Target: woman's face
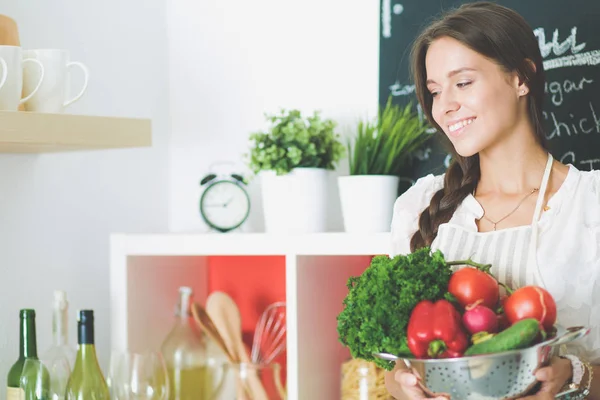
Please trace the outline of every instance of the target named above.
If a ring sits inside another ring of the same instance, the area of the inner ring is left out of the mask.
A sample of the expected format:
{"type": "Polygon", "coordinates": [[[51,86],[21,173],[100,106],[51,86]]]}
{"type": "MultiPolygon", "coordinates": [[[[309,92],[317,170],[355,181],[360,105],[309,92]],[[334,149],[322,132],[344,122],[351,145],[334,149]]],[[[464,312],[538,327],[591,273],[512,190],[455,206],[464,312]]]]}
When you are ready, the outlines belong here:
{"type": "Polygon", "coordinates": [[[432,116],[453,144],[458,154],[464,157],[468,157],[494,145],[518,130],[518,126],[528,119],[524,105],[518,102],[527,92],[525,85],[520,85],[517,75],[505,73],[500,66],[452,38],[444,37],[435,40],[430,46],[426,55],[427,90],[433,95],[432,116]]]}

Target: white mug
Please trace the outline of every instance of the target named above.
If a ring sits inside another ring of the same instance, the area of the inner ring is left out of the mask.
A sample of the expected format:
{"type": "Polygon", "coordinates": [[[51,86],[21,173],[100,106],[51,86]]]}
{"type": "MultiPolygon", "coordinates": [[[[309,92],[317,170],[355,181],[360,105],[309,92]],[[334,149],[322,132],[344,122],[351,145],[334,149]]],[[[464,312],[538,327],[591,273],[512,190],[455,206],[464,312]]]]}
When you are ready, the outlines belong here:
{"type": "MultiPolygon", "coordinates": [[[[86,66],[82,63],[69,61],[69,53],[67,50],[55,49],[36,49],[34,50],[25,50],[24,55],[29,58],[37,60],[43,64],[45,71],[44,81],[37,93],[25,102],[25,109],[28,111],[51,113],[62,113],[71,104],[80,99],[86,90],[88,85],[89,72],[86,66]],[[71,67],[78,67],[84,72],[84,82],[82,87],[78,94],[69,99],[68,98],[70,91],[70,73],[71,67]]],[[[26,91],[30,88],[34,86],[39,76],[39,72],[27,66],[24,69],[24,86],[26,91]]]]}
{"type": "Polygon", "coordinates": [[[44,66],[37,60],[27,58],[23,59],[23,52],[21,47],[17,46],[0,45],[0,65],[2,68],[3,74],[0,80],[0,110],[4,110],[17,111],[20,105],[28,100],[37,93],[44,79],[44,66]],[[33,90],[26,97],[22,98],[23,88],[23,69],[28,64],[38,64],[33,67],[37,70],[37,79],[34,85],[32,85],[33,90]]]}

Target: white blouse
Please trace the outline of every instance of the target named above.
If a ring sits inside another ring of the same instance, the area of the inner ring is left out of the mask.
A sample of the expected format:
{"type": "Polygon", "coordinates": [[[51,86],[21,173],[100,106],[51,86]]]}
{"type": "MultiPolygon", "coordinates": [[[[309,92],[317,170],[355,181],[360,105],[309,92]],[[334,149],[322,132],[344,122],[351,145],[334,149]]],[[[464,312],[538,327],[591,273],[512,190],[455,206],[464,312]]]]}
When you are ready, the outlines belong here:
{"type": "MultiPolygon", "coordinates": [[[[559,324],[566,327],[584,325],[592,328],[591,334],[568,347],[569,352],[577,354],[595,363],[600,363],[600,171],[581,171],[569,164],[569,171],[563,184],[547,203],[547,210],[542,213],[537,225],[536,259],[542,284],[552,295],[557,304],[559,324]]],[[[474,196],[469,195],[461,203],[448,223],[440,225],[438,235],[431,245],[433,250],[440,249],[448,261],[468,259],[481,263],[492,263],[492,272],[500,280],[516,288],[531,284],[541,284],[534,279],[531,265],[526,265],[525,247],[530,243],[531,226],[516,227],[490,232],[478,232],[476,221],[482,218],[484,210],[474,196]]],[[[392,225],[392,255],[410,253],[410,240],[418,228],[418,220],[421,213],[429,204],[434,193],[443,187],[444,176],[428,175],[420,179],[395,201],[392,225]]]]}

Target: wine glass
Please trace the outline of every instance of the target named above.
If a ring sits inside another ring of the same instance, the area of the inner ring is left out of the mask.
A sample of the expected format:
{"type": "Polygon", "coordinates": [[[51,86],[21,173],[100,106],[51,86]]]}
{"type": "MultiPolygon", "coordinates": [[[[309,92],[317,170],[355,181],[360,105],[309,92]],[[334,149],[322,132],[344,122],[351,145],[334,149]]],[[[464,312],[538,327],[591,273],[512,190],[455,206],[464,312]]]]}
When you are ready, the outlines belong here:
{"type": "Polygon", "coordinates": [[[124,386],[123,378],[125,374],[121,371],[128,366],[130,356],[129,353],[120,351],[112,350],[107,378],[107,384],[109,388],[110,395],[112,400],[120,400],[125,398],[123,392],[127,390],[124,386]]]}
{"type": "Polygon", "coordinates": [[[111,379],[112,392],[116,399],[121,400],[167,400],[169,392],[169,383],[165,363],[161,354],[156,352],[146,352],[144,353],[127,353],[120,355],[114,355],[115,359],[111,379]]]}
{"type": "Polygon", "coordinates": [[[44,364],[38,358],[27,358],[24,363],[20,379],[20,385],[21,393],[20,400],[46,400],[50,398],[50,378],[48,370],[44,364]]]}

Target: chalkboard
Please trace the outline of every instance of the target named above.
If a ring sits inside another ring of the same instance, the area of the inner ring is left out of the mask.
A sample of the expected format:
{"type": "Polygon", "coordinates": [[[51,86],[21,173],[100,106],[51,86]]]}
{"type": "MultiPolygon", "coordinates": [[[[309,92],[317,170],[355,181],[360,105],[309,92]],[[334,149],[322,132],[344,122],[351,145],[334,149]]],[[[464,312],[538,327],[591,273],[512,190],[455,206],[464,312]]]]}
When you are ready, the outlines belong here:
{"type": "MultiPolygon", "coordinates": [[[[581,170],[600,169],[600,0],[501,0],[496,3],[509,7],[521,14],[531,26],[537,38],[542,52],[546,77],[546,97],[544,107],[544,119],[550,151],[555,158],[566,164],[572,164],[581,170]]],[[[406,104],[409,100],[417,104],[412,79],[409,75],[410,51],[411,45],[422,28],[443,12],[469,1],[435,0],[381,0],[379,90],[379,102],[382,107],[391,94],[395,104],[406,104]]],[[[428,143],[417,153],[412,166],[408,168],[402,179],[404,190],[416,179],[429,173],[443,173],[447,165],[447,152],[440,145],[435,133],[428,143]]]]}

